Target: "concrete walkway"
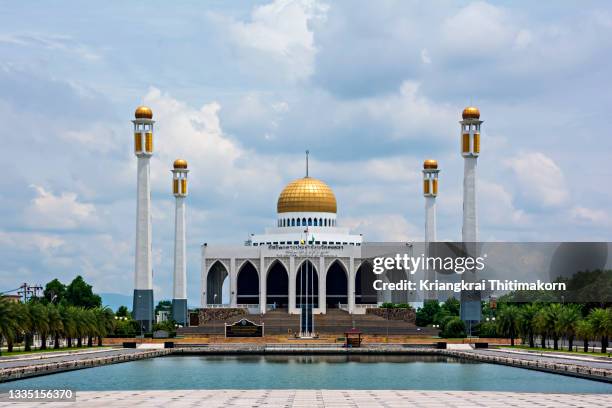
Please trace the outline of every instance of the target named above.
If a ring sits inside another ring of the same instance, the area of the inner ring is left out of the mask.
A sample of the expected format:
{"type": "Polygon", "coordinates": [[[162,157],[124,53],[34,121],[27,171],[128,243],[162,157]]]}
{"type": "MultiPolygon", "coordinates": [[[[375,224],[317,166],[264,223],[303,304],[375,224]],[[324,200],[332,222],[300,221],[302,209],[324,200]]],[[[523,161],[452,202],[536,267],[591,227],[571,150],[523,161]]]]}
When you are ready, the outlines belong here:
{"type": "Polygon", "coordinates": [[[51,353],[47,356],[40,356],[37,358],[26,358],[22,357],[16,358],[6,358],[0,360],[0,369],[29,366],[41,364],[57,363],[73,361],[77,361],[85,359],[89,359],[95,357],[103,357],[137,353],[143,351],[136,349],[106,349],[104,350],[89,350],[67,353],[51,353]]]}
{"type": "MultiPolygon", "coordinates": [[[[74,406],[99,407],[133,407],[137,406],[156,407],[204,407],[208,408],[223,407],[305,407],[309,408],[328,407],[384,407],[388,408],[401,407],[429,408],[480,407],[502,408],[517,407],[612,407],[612,396],[605,394],[559,394],[457,391],[351,390],[181,390],[179,391],[129,391],[77,392],[76,402],[19,402],[18,407],[70,407],[74,406]]],[[[0,407],[11,406],[9,402],[0,402],[0,407]]]]}
{"type": "Polygon", "coordinates": [[[492,349],[477,349],[472,351],[473,353],[480,354],[502,356],[513,358],[517,358],[534,361],[536,360],[545,362],[570,364],[592,368],[612,369],[612,361],[604,361],[600,359],[577,358],[573,358],[573,356],[558,356],[553,354],[543,353],[538,353],[518,352],[514,350],[492,349]]]}

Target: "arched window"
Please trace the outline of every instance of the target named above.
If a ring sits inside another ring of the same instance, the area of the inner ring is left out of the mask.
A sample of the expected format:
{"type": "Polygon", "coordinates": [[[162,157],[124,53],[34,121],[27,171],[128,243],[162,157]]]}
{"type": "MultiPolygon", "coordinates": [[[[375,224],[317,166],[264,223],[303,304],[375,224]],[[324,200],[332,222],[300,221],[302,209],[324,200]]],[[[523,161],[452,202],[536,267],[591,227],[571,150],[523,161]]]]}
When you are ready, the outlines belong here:
{"type": "Polygon", "coordinates": [[[324,219],[324,226],[327,226],[327,219],[324,219]]]}
{"type": "Polygon", "coordinates": [[[316,226],[318,226],[318,221],[315,217],[313,225],[316,226]]]}
{"type": "Polygon", "coordinates": [[[312,226],[313,224],[312,218],[309,218],[308,221],[308,226],[312,226]]]}
{"type": "Polygon", "coordinates": [[[319,226],[323,226],[323,222],[322,218],[319,218],[319,226]]]}
{"type": "Polygon", "coordinates": [[[299,226],[301,225],[301,222],[299,218],[298,217],[296,225],[299,226]]]}
{"type": "Polygon", "coordinates": [[[294,217],[291,221],[291,226],[295,226],[295,219],[294,217]]]}
{"type": "Polygon", "coordinates": [[[306,226],[307,225],[306,222],[306,218],[302,218],[302,226],[306,226]]]}

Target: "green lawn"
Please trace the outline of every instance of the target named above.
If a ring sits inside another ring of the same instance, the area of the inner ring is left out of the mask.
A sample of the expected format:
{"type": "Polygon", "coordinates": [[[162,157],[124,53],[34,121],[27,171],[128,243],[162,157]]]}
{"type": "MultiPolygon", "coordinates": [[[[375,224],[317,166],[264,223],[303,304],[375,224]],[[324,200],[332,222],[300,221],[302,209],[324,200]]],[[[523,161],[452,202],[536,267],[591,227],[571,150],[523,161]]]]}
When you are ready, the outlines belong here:
{"type": "Polygon", "coordinates": [[[584,352],[580,346],[579,351],[557,350],[550,348],[545,349],[536,347],[533,348],[528,346],[522,345],[516,345],[514,346],[501,346],[497,348],[511,348],[524,350],[535,351],[546,353],[552,353],[574,355],[583,355],[601,357],[611,357],[612,352],[603,353],[599,352],[584,352]]]}
{"type": "Polygon", "coordinates": [[[103,347],[98,346],[88,347],[85,346],[81,347],[69,347],[71,348],[66,347],[58,349],[48,348],[44,350],[38,349],[33,349],[30,351],[15,350],[12,352],[8,352],[3,350],[0,356],[1,357],[13,356],[33,354],[41,353],[58,352],[79,351],[83,351],[96,349],[103,348],[109,348],[106,346],[101,346],[103,347]]]}

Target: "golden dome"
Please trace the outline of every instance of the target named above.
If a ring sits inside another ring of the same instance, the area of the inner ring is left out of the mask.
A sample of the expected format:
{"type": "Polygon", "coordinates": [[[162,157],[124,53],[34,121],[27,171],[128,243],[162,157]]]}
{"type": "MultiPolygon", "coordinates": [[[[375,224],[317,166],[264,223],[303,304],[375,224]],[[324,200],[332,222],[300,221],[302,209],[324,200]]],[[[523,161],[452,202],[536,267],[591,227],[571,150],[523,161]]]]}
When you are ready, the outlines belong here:
{"type": "Polygon", "coordinates": [[[174,169],[187,169],[188,165],[186,160],[180,159],[178,159],[174,161],[173,165],[174,169]]]}
{"type": "Polygon", "coordinates": [[[278,199],[277,208],[277,213],[296,212],[321,212],[336,213],[337,209],[336,199],[334,194],[330,187],[324,182],[312,177],[305,177],[293,181],[286,186],[281,193],[278,199]]]}
{"type": "Polygon", "coordinates": [[[423,166],[424,169],[436,169],[438,168],[438,164],[436,160],[430,159],[426,160],[425,159],[423,166]]]}
{"type": "Polygon", "coordinates": [[[473,106],[468,106],[463,110],[462,115],[463,119],[479,119],[480,117],[480,112],[478,108],[473,106]]]}
{"type": "Polygon", "coordinates": [[[135,114],[135,118],[138,119],[152,119],[153,115],[152,110],[148,107],[144,106],[140,106],[136,108],[135,114]]]}

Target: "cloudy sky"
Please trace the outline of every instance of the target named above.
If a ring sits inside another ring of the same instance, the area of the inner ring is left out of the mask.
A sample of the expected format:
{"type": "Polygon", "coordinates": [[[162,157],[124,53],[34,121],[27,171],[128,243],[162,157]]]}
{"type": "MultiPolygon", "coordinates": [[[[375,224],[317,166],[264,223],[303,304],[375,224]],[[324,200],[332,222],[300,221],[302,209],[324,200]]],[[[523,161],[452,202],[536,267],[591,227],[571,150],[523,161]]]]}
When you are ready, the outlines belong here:
{"type": "Polygon", "coordinates": [[[478,170],[480,230],[482,240],[531,241],[612,240],[612,131],[612,5],[605,1],[510,2],[454,1],[277,1],[269,2],[236,1],[182,2],[99,2],[83,9],[83,2],[0,2],[0,170],[0,291],[11,289],[23,282],[44,283],[56,277],[66,281],[81,273],[100,292],[132,293],[136,181],[131,122],[136,105],[151,105],[157,121],[155,155],[152,159],[154,278],[157,299],[171,296],[174,204],[170,191],[170,165],[175,158],[187,158],[191,168],[187,218],[189,294],[191,305],[199,302],[200,243],[241,243],[249,234],[274,225],[276,198],[286,183],[304,174],[304,150],[311,150],[311,174],[330,183],[338,198],[339,223],[372,240],[422,240],[424,217],[420,169],[424,158],[439,159],[441,190],[438,200],[438,234],[441,239],[460,240],[462,160],[458,151],[460,112],[470,102],[480,107],[484,122],[478,170]]]}

